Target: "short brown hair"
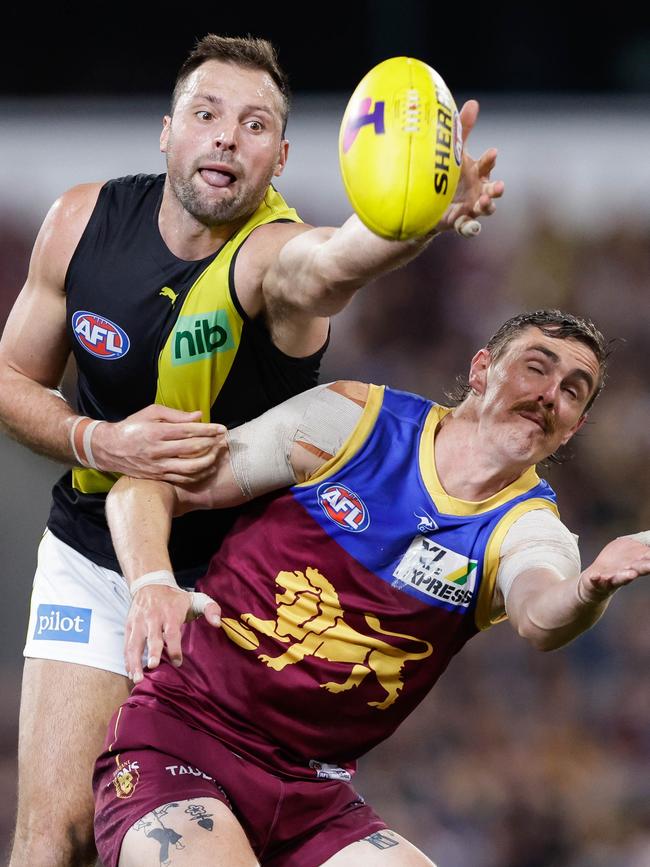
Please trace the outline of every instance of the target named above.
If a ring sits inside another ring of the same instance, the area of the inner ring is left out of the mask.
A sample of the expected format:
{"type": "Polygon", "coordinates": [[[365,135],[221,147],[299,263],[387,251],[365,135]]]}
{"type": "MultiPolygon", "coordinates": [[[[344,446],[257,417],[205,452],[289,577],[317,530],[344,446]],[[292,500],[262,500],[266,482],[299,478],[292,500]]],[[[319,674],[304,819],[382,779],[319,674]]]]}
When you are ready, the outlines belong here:
{"type": "Polygon", "coordinates": [[[250,36],[244,37],[225,37],[210,33],[198,40],[193,50],[182,64],[176,78],[172,95],[170,113],[173,114],[182,86],[191,73],[205,62],[211,60],[218,60],[235,64],[243,67],[263,70],[268,73],[278,88],[282,97],[282,133],[284,137],[290,105],[290,94],[287,76],[280,66],[274,46],[267,40],[250,36]]]}
{"type": "MultiPolygon", "coordinates": [[[[593,393],[585,406],[584,413],[589,410],[604,387],[606,376],[607,360],[612,350],[612,341],[607,341],[591,320],[584,319],[556,309],[544,309],[533,312],[522,313],[506,321],[489,340],[486,346],[493,362],[502,356],[508,345],[526,329],[530,327],[537,327],[547,336],[560,339],[572,339],[582,342],[592,350],[599,364],[599,376],[593,393]]],[[[467,379],[459,376],[454,390],[446,396],[453,402],[460,403],[472,392],[467,379]]]]}

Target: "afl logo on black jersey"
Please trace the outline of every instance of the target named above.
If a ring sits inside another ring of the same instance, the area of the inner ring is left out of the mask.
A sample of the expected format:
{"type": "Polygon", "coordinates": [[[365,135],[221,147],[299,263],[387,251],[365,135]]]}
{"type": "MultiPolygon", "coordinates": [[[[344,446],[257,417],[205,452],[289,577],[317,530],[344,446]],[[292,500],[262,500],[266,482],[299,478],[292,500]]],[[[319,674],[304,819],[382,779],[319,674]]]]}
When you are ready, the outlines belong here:
{"type": "Polygon", "coordinates": [[[110,320],[88,311],[78,311],[73,314],[72,321],[72,328],[77,340],[86,351],[98,358],[106,360],[112,360],[123,357],[128,351],[130,346],[130,341],[125,331],[110,320]]]}

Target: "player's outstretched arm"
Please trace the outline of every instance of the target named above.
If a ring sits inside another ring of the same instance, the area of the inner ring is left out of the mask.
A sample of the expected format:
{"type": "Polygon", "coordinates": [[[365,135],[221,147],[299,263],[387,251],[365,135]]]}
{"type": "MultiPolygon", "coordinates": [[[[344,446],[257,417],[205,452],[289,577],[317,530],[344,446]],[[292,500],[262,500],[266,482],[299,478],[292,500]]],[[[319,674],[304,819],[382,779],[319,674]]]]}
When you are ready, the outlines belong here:
{"type": "Polygon", "coordinates": [[[540,650],[554,650],[566,644],[591,627],[602,616],[613,593],[620,588],[642,576],[650,574],[650,531],[632,536],[619,537],[605,546],[594,562],[580,574],[577,580],[567,579],[554,569],[531,569],[518,576],[510,589],[507,599],[507,612],[514,628],[540,650]]]}
{"type": "MultiPolygon", "coordinates": [[[[362,285],[388,271],[404,264],[417,256],[431,240],[431,236],[405,241],[386,240],[372,233],[354,214],[339,228],[318,228],[292,235],[271,261],[262,283],[264,298],[272,318],[274,309],[285,311],[293,309],[306,314],[323,317],[338,313],[362,285]]],[[[455,197],[437,227],[438,232],[459,229],[463,223],[494,213],[497,199],[504,195],[503,181],[490,181],[490,174],[496,163],[497,151],[492,147],[476,161],[464,149],[461,176],[455,197]]],[[[465,143],[477,120],[479,107],[474,99],[463,106],[460,114],[465,143]]],[[[277,229],[265,227],[269,234],[277,229]]]]}
{"type": "Polygon", "coordinates": [[[200,413],[188,413],[162,407],[149,407],[118,423],[103,422],[96,427],[80,417],[56,390],[61,380],[70,349],[66,332],[65,276],[72,256],[95,205],[102,184],[84,184],[64,193],[51,208],[39,232],[32,255],[27,280],[8,319],[0,344],[0,423],[10,435],[35,451],[62,463],[94,465],[104,470],[182,482],[196,478],[210,469],[214,462],[215,439],[222,431],[221,426],[200,423],[200,413]]]}

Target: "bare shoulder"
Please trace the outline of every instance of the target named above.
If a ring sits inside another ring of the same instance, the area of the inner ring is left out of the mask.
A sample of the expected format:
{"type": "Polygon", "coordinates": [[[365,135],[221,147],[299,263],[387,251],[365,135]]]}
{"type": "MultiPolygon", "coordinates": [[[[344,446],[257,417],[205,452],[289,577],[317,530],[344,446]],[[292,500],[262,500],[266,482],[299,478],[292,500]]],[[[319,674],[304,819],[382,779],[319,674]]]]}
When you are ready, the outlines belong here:
{"type": "Polygon", "coordinates": [[[361,406],[365,406],[367,402],[370,388],[368,384],[356,381],[337,381],[328,385],[329,389],[344,396],[361,406]]]}
{"type": "Polygon", "coordinates": [[[45,218],[37,237],[30,265],[30,276],[49,272],[52,282],[59,284],[62,290],[66,271],[71,258],[87,225],[104,182],[94,182],[75,186],[66,191],[55,201],[45,218]]]}
{"type": "Polygon", "coordinates": [[[275,222],[262,225],[253,230],[244,243],[238,255],[235,267],[235,283],[239,299],[249,316],[253,316],[260,312],[263,306],[262,287],[266,275],[278,257],[283,247],[291,240],[313,229],[311,225],[294,222],[275,222]]]}

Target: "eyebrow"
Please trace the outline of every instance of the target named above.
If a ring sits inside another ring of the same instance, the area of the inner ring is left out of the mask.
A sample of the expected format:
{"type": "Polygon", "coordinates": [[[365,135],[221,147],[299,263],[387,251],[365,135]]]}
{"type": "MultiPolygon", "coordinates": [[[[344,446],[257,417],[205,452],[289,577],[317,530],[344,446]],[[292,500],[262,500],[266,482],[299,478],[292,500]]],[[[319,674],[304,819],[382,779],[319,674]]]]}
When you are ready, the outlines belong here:
{"type": "MultiPolygon", "coordinates": [[[[558,355],[550,349],[543,345],[536,344],[526,347],[526,351],[537,351],[543,354],[556,364],[559,363],[560,359],[558,355]]],[[[588,388],[589,394],[594,386],[594,381],[591,375],[586,371],[581,368],[576,368],[568,375],[583,380],[588,388]]]]}
{"type": "MultiPolygon", "coordinates": [[[[193,98],[192,102],[203,100],[220,107],[223,103],[223,99],[212,94],[196,94],[193,98]]],[[[255,112],[263,112],[273,117],[273,111],[268,107],[261,105],[247,104],[247,105],[242,106],[244,113],[255,112]]]]}

